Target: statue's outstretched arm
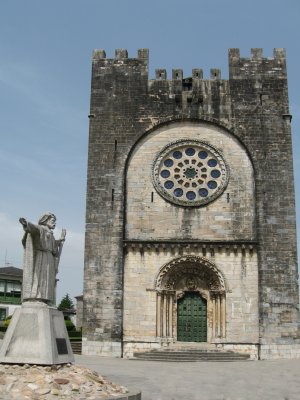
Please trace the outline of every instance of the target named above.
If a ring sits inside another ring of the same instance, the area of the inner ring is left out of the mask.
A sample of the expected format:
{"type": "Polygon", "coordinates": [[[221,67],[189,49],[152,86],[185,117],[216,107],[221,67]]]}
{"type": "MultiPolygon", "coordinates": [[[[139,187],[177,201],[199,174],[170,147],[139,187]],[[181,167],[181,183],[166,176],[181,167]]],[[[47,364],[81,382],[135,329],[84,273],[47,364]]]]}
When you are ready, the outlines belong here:
{"type": "Polygon", "coordinates": [[[20,219],[19,217],[19,221],[22,225],[25,230],[27,226],[27,222],[25,218],[21,217],[20,219]]]}
{"type": "Polygon", "coordinates": [[[20,219],[19,217],[19,221],[22,225],[25,232],[28,232],[32,234],[39,234],[39,229],[37,225],[33,224],[25,219],[26,218],[21,217],[20,219]]]}

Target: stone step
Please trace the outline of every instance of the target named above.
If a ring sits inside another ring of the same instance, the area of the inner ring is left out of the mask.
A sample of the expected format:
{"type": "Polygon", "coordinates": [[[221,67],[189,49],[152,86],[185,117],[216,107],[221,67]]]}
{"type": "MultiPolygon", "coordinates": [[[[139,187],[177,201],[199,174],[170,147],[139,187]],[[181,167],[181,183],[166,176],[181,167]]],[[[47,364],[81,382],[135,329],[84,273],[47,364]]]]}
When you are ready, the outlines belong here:
{"type": "MultiPolygon", "coordinates": [[[[152,358],[150,357],[162,358],[175,358],[173,357],[182,358],[222,358],[233,357],[231,358],[237,357],[241,358],[241,357],[246,359],[250,357],[249,356],[245,354],[233,354],[235,353],[227,354],[220,353],[218,354],[211,353],[199,354],[187,354],[189,353],[183,354],[178,353],[170,354],[165,354],[161,353],[151,354],[144,353],[143,356],[144,357],[152,358]]],[[[135,356],[135,357],[139,357],[139,356],[138,352],[135,356]]]]}
{"type": "Polygon", "coordinates": [[[138,360],[159,361],[164,361],[173,362],[177,361],[182,362],[213,361],[241,361],[250,360],[250,356],[247,354],[236,353],[229,351],[208,351],[200,350],[194,351],[190,350],[184,351],[166,350],[168,351],[157,350],[141,353],[134,353],[134,357],[138,360]]]}
{"type": "Polygon", "coordinates": [[[178,362],[176,363],[185,362],[236,362],[241,361],[239,362],[251,361],[250,359],[246,359],[244,358],[240,359],[238,358],[214,359],[205,358],[199,359],[184,359],[178,358],[170,359],[154,358],[148,359],[150,358],[136,358],[133,360],[137,361],[166,362],[178,362]]]}
{"type": "Polygon", "coordinates": [[[70,344],[71,342],[71,346],[73,353],[74,354],[81,354],[82,352],[82,342],[80,341],[71,341],[70,344]]]}
{"type": "Polygon", "coordinates": [[[178,349],[184,350],[189,349],[211,349],[218,350],[217,345],[218,347],[218,344],[203,342],[174,342],[176,343],[169,344],[169,346],[168,347],[164,347],[158,350],[178,349]]]}
{"type": "Polygon", "coordinates": [[[204,354],[208,353],[213,354],[242,354],[240,353],[235,353],[234,351],[228,350],[223,350],[207,349],[209,350],[201,349],[187,349],[183,350],[177,349],[167,349],[163,350],[159,349],[157,350],[148,352],[151,353],[155,353],[172,354],[176,353],[183,354],[183,353],[190,354],[204,354]]]}
{"type": "Polygon", "coordinates": [[[137,358],[152,359],[156,358],[157,359],[174,359],[172,358],[181,359],[188,359],[192,360],[205,359],[228,359],[226,358],[235,359],[249,359],[249,356],[245,355],[208,355],[210,354],[200,356],[184,355],[180,355],[176,354],[171,356],[169,355],[157,354],[149,355],[143,354],[141,355],[135,354],[136,359],[137,358]]]}

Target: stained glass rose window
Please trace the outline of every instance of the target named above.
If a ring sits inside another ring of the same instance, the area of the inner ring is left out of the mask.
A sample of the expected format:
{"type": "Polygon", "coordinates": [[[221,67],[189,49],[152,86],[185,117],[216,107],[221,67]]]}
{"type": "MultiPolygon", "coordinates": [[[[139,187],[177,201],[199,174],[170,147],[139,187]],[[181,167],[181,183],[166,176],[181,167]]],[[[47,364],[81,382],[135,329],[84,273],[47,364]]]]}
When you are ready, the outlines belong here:
{"type": "Polygon", "coordinates": [[[200,206],[209,203],[218,197],[224,190],[227,184],[229,176],[228,168],[220,152],[207,143],[195,140],[181,140],[169,144],[159,153],[154,162],[153,167],[153,181],[155,188],[160,195],[167,200],[178,205],[191,206],[200,206]]]}

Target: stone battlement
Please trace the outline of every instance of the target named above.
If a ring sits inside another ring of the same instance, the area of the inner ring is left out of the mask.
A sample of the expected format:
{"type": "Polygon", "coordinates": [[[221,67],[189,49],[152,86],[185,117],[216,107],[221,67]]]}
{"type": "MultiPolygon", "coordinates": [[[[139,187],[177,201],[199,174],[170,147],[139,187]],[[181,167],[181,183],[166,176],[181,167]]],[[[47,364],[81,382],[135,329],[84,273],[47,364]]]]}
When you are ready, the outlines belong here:
{"type": "Polygon", "coordinates": [[[281,48],[275,48],[273,52],[273,58],[269,58],[263,57],[263,50],[260,48],[251,48],[251,57],[245,58],[240,56],[240,50],[236,48],[234,49],[229,49],[229,79],[250,79],[261,80],[262,78],[267,79],[286,79],[287,72],[286,71],[286,60],[285,49],[281,48]]]}
{"type": "Polygon", "coordinates": [[[229,54],[229,60],[231,61],[242,60],[244,61],[249,60],[247,61],[256,60],[280,60],[285,59],[286,55],[285,50],[284,48],[275,48],[273,51],[273,57],[275,58],[265,58],[263,55],[263,49],[261,48],[251,48],[251,57],[245,58],[241,58],[240,55],[240,49],[236,48],[232,48],[228,50],[229,54]]]}
{"type": "Polygon", "coordinates": [[[128,58],[128,51],[125,49],[115,49],[115,58],[113,59],[106,58],[106,54],[105,50],[101,49],[95,49],[93,52],[93,61],[104,59],[108,61],[123,60],[137,59],[138,60],[147,60],[148,62],[149,56],[149,49],[138,49],[137,56],[137,58],[128,58]]]}
{"type": "MultiPolygon", "coordinates": [[[[273,52],[273,58],[263,56],[263,49],[259,48],[252,48],[250,57],[240,57],[240,49],[236,48],[232,48],[228,50],[229,70],[229,79],[253,78],[257,79],[261,76],[265,76],[271,78],[286,77],[286,58],[285,49],[281,48],[275,48],[273,52]]],[[[93,64],[101,63],[103,67],[109,68],[115,66],[148,66],[149,56],[149,49],[138,49],[136,58],[128,57],[128,51],[125,49],[115,49],[115,58],[106,58],[106,52],[102,49],[93,51],[93,64]]],[[[172,69],[172,75],[170,81],[182,81],[185,79],[198,80],[204,80],[203,70],[199,68],[193,69],[190,78],[184,78],[183,69],[172,69]]],[[[163,80],[167,80],[167,71],[163,68],[159,68],[155,70],[155,79],[150,81],[163,80]]],[[[210,80],[221,80],[221,70],[217,68],[210,68],[210,80]]]]}

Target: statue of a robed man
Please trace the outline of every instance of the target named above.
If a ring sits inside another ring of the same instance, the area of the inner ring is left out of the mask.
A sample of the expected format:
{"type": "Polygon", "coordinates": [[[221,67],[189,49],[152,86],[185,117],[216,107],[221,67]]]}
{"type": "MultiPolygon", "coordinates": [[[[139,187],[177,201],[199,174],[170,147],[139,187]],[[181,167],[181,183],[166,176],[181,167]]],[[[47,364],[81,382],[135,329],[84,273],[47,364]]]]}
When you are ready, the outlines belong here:
{"type": "Polygon", "coordinates": [[[63,244],[65,239],[66,231],[62,230],[60,240],[55,239],[53,233],[56,223],[56,216],[50,212],[43,214],[36,225],[23,218],[18,219],[26,232],[22,241],[24,250],[23,288],[22,286],[23,299],[21,307],[16,308],[0,348],[0,363],[47,365],[73,363],[74,358],[64,319],[63,313],[55,307],[56,276],[63,244]]]}
{"type": "Polygon", "coordinates": [[[19,219],[25,231],[22,242],[24,247],[24,257],[23,286],[22,291],[23,301],[30,300],[36,300],[45,302],[48,304],[55,304],[55,298],[56,276],[61,253],[66,234],[66,230],[62,229],[60,240],[55,240],[53,233],[56,223],[56,216],[52,213],[48,212],[41,216],[37,225],[27,221],[24,217],[19,219]]]}

